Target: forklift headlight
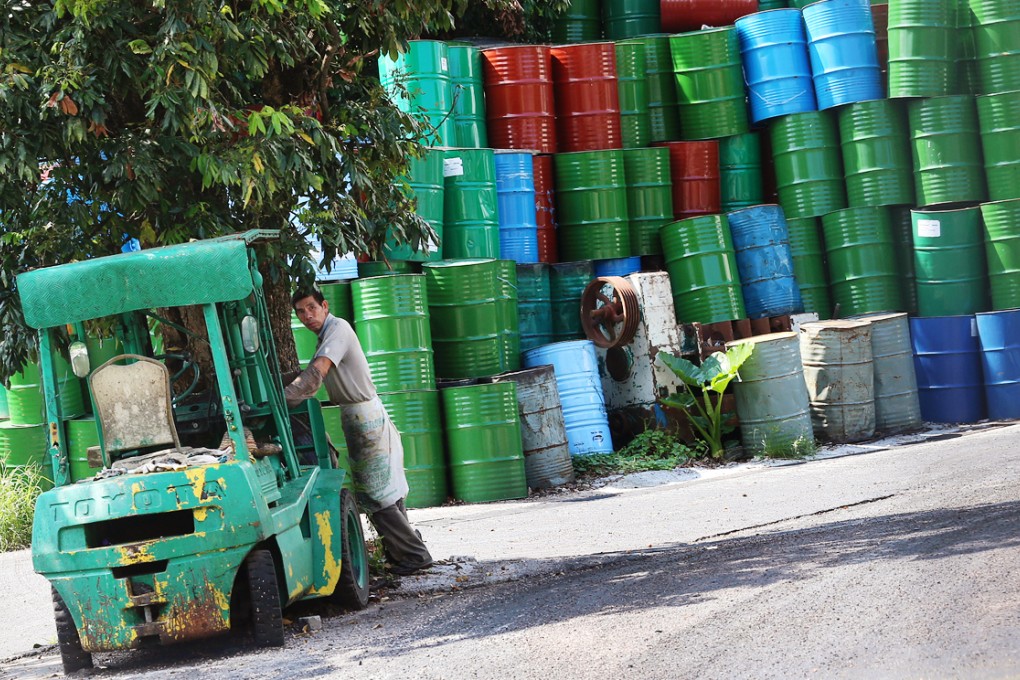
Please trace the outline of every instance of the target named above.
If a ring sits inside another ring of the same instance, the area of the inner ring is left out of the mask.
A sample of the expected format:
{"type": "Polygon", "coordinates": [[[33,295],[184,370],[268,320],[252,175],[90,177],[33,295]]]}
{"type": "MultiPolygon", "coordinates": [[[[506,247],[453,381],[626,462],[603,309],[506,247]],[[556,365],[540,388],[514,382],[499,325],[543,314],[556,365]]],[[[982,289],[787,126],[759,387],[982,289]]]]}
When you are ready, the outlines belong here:
{"type": "Polygon", "coordinates": [[[260,346],[258,322],[254,317],[249,315],[244,317],[241,322],[241,335],[243,348],[247,353],[252,354],[258,351],[260,346]]]}
{"type": "Polygon", "coordinates": [[[84,378],[88,376],[90,372],[90,361],[86,344],[77,340],[69,345],[69,353],[72,370],[75,376],[80,378],[84,378]]]}

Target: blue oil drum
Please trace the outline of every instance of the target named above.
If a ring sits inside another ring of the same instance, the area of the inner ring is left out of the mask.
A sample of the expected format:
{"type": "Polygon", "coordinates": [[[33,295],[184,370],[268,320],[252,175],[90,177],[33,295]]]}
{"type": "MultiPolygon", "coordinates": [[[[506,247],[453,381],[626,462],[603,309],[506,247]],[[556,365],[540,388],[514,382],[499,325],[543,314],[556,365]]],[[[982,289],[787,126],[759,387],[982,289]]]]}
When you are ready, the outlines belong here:
{"type": "Polygon", "coordinates": [[[988,408],[988,418],[995,420],[1011,420],[1020,419],[1020,310],[1005,311],[976,314],[976,319],[988,408]]]}
{"type": "Polygon", "coordinates": [[[822,0],[804,7],[803,12],[818,109],[824,110],[847,104],[884,98],[884,91],[876,44],[874,24],[869,0],[822,0]]]}
{"type": "Polygon", "coordinates": [[[925,421],[941,423],[973,423],[985,417],[986,407],[981,360],[981,353],[975,317],[971,315],[910,318],[910,326],[922,417],[925,421]]]}
{"type": "Polygon", "coordinates": [[[803,312],[802,297],[794,275],[793,262],[785,216],[781,207],[777,205],[760,205],[732,212],[727,215],[733,241],[746,312],[749,318],[761,318],[803,312]]]}
{"type": "Polygon", "coordinates": [[[552,343],[523,353],[524,368],[533,368],[544,365],[553,365],[571,456],[612,453],[613,446],[594,344],[587,340],[552,343]]]}
{"type": "Polygon", "coordinates": [[[787,114],[816,110],[817,106],[805,31],[800,9],[780,9],[772,11],[753,13],[735,21],[745,77],[748,87],[752,121],[756,123],[787,114]]]}
{"type": "Polygon", "coordinates": [[[641,270],[641,256],[633,257],[609,259],[594,261],[594,276],[599,277],[614,276],[623,277],[641,270]]]}
{"type": "Polygon", "coordinates": [[[511,152],[497,151],[495,155],[495,165],[500,245],[500,259],[513,260],[519,263],[535,263],[539,261],[538,251],[537,222],[533,165],[533,154],[526,152],[511,152]]]}

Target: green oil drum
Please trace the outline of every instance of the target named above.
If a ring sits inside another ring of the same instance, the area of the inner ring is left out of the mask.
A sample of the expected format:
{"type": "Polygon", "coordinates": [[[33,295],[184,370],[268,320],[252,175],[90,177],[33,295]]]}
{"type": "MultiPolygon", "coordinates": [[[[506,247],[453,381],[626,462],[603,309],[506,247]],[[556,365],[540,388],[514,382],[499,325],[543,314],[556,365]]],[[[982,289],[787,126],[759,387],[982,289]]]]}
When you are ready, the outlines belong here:
{"type": "Polygon", "coordinates": [[[429,40],[411,40],[408,44],[408,51],[393,58],[385,55],[380,57],[378,66],[381,83],[399,110],[410,114],[431,128],[424,141],[431,146],[456,144],[455,118],[451,113],[453,106],[453,88],[450,76],[448,47],[445,42],[429,40]]]}
{"type": "Polygon", "coordinates": [[[497,308],[499,319],[501,342],[501,372],[519,370],[520,366],[521,340],[518,318],[519,313],[518,302],[518,284],[516,270],[516,263],[512,260],[498,260],[496,264],[497,268],[497,308]]]}
{"type": "Polygon", "coordinates": [[[990,304],[988,293],[989,282],[980,207],[951,210],[913,210],[912,215],[915,272],[919,317],[968,315],[988,311],[990,304]]]}
{"type": "Polygon", "coordinates": [[[966,0],[958,0],[957,29],[958,48],[957,57],[957,88],[955,94],[963,94],[967,95],[980,94],[982,90],[979,82],[976,40],[976,20],[966,0]]]}
{"type": "Polygon", "coordinates": [[[560,258],[567,261],[626,258],[630,256],[630,235],[624,155],[622,150],[605,150],[555,154],[555,167],[558,233],[560,258]]]}
{"type": "Polygon", "coordinates": [[[676,85],[676,77],[674,73],[669,38],[667,33],[623,40],[621,44],[638,43],[644,45],[645,55],[645,71],[650,123],[650,142],[674,141],[680,139],[680,123],[676,85]]]}
{"type": "Polygon", "coordinates": [[[553,309],[551,300],[550,267],[546,263],[516,264],[518,307],[518,326],[520,334],[521,352],[553,342],[553,309]]]}
{"type": "Polygon", "coordinates": [[[659,33],[661,28],[659,0],[602,0],[603,25],[606,38],[610,40],[619,40],[634,37],[659,33]]]}
{"type": "Polygon", "coordinates": [[[115,338],[100,338],[88,335],[85,341],[89,357],[90,369],[95,370],[111,359],[123,353],[123,346],[119,340],[115,338]]]}
{"type": "Polygon", "coordinates": [[[670,46],[676,79],[679,110],[683,139],[688,140],[713,139],[746,133],[749,129],[747,112],[746,95],[739,44],[735,27],[726,27],[678,34],[670,37],[670,46]]]}
{"type": "Polygon", "coordinates": [[[762,176],[762,159],[760,141],[756,131],[724,138],[719,141],[719,151],[721,198],[721,211],[726,213],[765,203],[762,176]]]}
{"type": "Polygon", "coordinates": [[[476,47],[470,45],[450,44],[448,48],[449,66],[452,89],[455,132],[456,138],[455,146],[465,148],[488,148],[485,114],[481,53],[476,47]]]}
{"type": "Polygon", "coordinates": [[[838,316],[851,316],[877,312],[902,311],[901,277],[896,267],[893,234],[889,211],[882,207],[850,208],[831,213],[822,218],[830,279],[830,289],[833,302],[838,308],[838,316]]]}
{"type": "Polygon", "coordinates": [[[556,263],[550,266],[550,288],[552,312],[552,343],[586,338],[580,319],[581,299],[585,288],[594,277],[593,263],[588,261],[556,263]]]}
{"type": "Polygon", "coordinates": [[[1017,113],[1020,109],[1020,91],[977,97],[977,106],[985,172],[990,200],[997,201],[1020,198],[1020,122],[1017,118],[1017,113]]]}
{"type": "Polygon", "coordinates": [[[449,493],[447,479],[447,470],[438,390],[380,393],[380,398],[400,435],[404,453],[404,467],[409,489],[405,504],[411,508],[433,507],[444,503],[449,493]]]}
{"type": "MultiPolygon", "coordinates": [[[[7,397],[10,422],[15,425],[34,425],[46,422],[45,404],[43,395],[41,369],[38,363],[28,363],[21,372],[11,376],[7,397]]],[[[54,354],[54,367],[60,395],[61,417],[66,419],[79,417],[85,413],[81,382],[72,372],[70,364],[59,354],[54,354]]]]}
{"type": "Polygon", "coordinates": [[[92,478],[99,469],[91,467],[88,460],[88,448],[100,445],[97,423],[93,417],[68,420],[66,424],[66,447],[68,452],[70,477],[72,482],[92,478]]]}
{"type": "Polygon", "coordinates": [[[651,120],[649,111],[648,90],[645,69],[646,61],[644,43],[633,41],[617,43],[615,47],[616,55],[617,78],[621,121],[621,135],[624,148],[644,148],[650,143],[651,120]]]}
{"type": "Polygon", "coordinates": [[[516,385],[510,381],[444,389],[441,393],[453,496],[466,502],[483,502],[527,497],[528,493],[517,400],[516,385]]]}
{"type": "Polygon", "coordinates": [[[910,101],[908,106],[917,206],[927,207],[952,203],[984,201],[987,195],[974,97],[967,96],[950,96],[910,101]]]}
{"type": "Polygon", "coordinates": [[[820,319],[828,319],[833,312],[825,266],[825,250],[822,243],[820,219],[816,218],[787,219],[787,227],[795,277],[801,293],[805,312],[816,312],[820,319]]]}
{"type": "Polygon", "coordinates": [[[34,468],[40,472],[46,482],[42,485],[44,490],[52,488],[52,472],[47,456],[48,452],[45,425],[18,425],[8,421],[0,422],[0,462],[9,470],[17,470],[27,468],[34,468]]]}
{"type": "Polygon", "coordinates": [[[753,351],[740,370],[740,380],[733,384],[738,416],[740,420],[741,438],[745,451],[754,455],[790,457],[807,455],[815,449],[809,402],[800,355],[798,336],[792,332],[782,332],[737,340],[727,343],[727,349],[742,344],[752,344],[753,351]]]}
{"type": "Polygon", "coordinates": [[[875,100],[855,103],[839,109],[838,118],[849,207],[897,205],[912,205],[914,201],[914,186],[910,147],[905,112],[898,101],[891,100],[875,100]]]}
{"type": "Polygon", "coordinates": [[[662,252],[658,229],[673,220],[672,186],[669,149],[664,147],[625,149],[623,154],[627,191],[627,202],[630,225],[630,255],[658,255],[662,252]]]}
{"type": "Polygon", "coordinates": [[[663,226],[660,233],[677,319],[681,323],[695,322],[705,324],[746,318],[738,270],[728,222],[725,215],[706,215],[686,219],[663,226]]]}
{"type": "Polygon", "coordinates": [[[493,149],[455,149],[446,151],[444,170],[444,219],[443,252],[446,259],[499,258],[500,250],[497,195],[493,149]]]}
{"type": "Polygon", "coordinates": [[[824,439],[837,443],[850,443],[870,438],[874,435],[876,426],[874,371],[870,323],[865,321],[838,319],[801,324],[800,330],[800,350],[810,404],[812,421],[815,433],[824,439]]]}
{"type": "Polygon", "coordinates": [[[412,274],[356,279],[351,286],[355,329],[364,350],[374,384],[379,392],[392,392],[436,389],[435,373],[425,276],[412,274]]]}
{"type": "Polygon", "coordinates": [[[785,8],[789,6],[787,0],[759,0],[759,11],[765,11],[775,9],[785,8]]]}
{"type": "Polygon", "coordinates": [[[409,158],[409,173],[406,179],[408,190],[415,200],[415,211],[435,232],[437,240],[419,243],[399,242],[392,232],[388,233],[384,251],[387,260],[408,261],[431,261],[443,258],[442,240],[444,229],[444,166],[445,152],[438,149],[427,149],[424,158],[409,158]]]}
{"type": "Polygon", "coordinates": [[[781,117],[769,125],[779,202],[788,218],[819,217],[846,207],[846,196],[838,133],[833,115],[829,112],[804,112],[781,117]]]}
{"type": "Polygon", "coordinates": [[[916,284],[915,279],[911,208],[907,206],[895,206],[889,208],[891,225],[893,230],[893,235],[897,268],[900,274],[901,288],[905,311],[911,314],[916,314],[918,308],[916,284]]]}
{"type": "Polygon", "coordinates": [[[1020,90],[1020,5],[1014,0],[969,0],[969,7],[973,15],[978,92],[988,94],[1020,90]]]}
{"type": "Polygon", "coordinates": [[[503,342],[500,311],[496,301],[499,294],[497,260],[483,259],[453,261],[448,260],[424,264],[436,374],[437,378],[448,379],[477,378],[496,374],[501,371],[503,342]]]}
{"type": "Polygon", "coordinates": [[[7,389],[2,385],[0,385],[0,420],[5,420],[9,419],[9,411],[7,397],[7,389]]]}
{"type": "Polygon", "coordinates": [[[939,97],[953,94],[956,90],[958,43],[959,38],[956,29],[957,0],[898,0],[889,7],[888,42],[889,54],[888,77],[889,97],[939,97]]]}
{"type": "Polygon", "coordinates": [[[351,282],[347,281],[341,282],[318,283],[319,289],[328,305],[330,313],[340,318],[353,322],[353,306],[351,288],[351,282]]]}
{"type": "Polygon", "coordinates": [[[589,42],[599,40],[602,33],[600,5],[599,0],[572,0],[566,10],[559,17],[554,20],[552,31],[553,42],[559,44],[565,44],[589,42]]]}
{"type": "Polygon", "coordinates": [[[1020,308],[1020,199],[982,204],[981,209],[984,227],[992,309],[994,311],[1020,308]]]}
{"type": "Polygon", "coordinates": [[[403,274],[418,273],[416,270],[416,264],[410,261],[396,260],[382,260],[378,261],[372,261],[358,262],[358,278],[369,278],[379,276],[387,276],[397,274],[403,274]]]}
{"type": "Polygon", "coordinates": [[[353,492],[354,485],[346,439],[342,427],[341,405],[323,405],[322,412],[325,430],[330,442],[337,451],[337,467],[345,472],[343,487],[353,492]]]}

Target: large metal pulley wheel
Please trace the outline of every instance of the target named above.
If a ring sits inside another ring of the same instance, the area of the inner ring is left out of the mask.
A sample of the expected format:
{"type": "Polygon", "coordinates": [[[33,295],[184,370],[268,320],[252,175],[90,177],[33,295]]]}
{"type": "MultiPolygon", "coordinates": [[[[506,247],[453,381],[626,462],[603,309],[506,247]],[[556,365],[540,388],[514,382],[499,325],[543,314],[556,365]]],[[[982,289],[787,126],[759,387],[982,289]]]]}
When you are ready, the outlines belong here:
{"type": "Polygon", "coordinates": [[[600,348],[608,349],[625,345],[632,341],[637,332],[640,319],[640,312],[637,295],[632,285],[625,278],[613,276],[597,277],[587,285],[581,298],[581,322],[587,338],[600,348]]]}

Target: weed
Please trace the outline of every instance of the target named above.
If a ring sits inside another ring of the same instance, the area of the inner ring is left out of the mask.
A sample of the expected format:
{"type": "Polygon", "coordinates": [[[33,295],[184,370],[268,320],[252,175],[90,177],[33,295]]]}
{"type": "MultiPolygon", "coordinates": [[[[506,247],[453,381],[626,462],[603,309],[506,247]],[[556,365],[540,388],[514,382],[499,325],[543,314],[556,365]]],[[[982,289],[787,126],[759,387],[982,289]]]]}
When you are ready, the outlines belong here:
{"type": "Polygon", "coordinates": [[[0,553],[30,547],[35,500],[42,491],[45,480],[41,471],[32,466],[18,467],[7,467],[0,464],[0,553]]]}
{"type": "Polygon", "coordinates": [[[704,446],[691,447],[676,434],[662,430],[647,430],[636,437],[626,446],[612,454],[598,454],[586,456],[574,456],[573,461],[575,473],[578,477],[587,478],[656,470],[671,470],[705,454],[704,446]]]}
{"type": "Polygon", "coordinates": [[[799,459],[815,453],[816,449],[816,444],[814,438],[801,436],[792,442],[788,442],[784,441],[780,442],[773,441],[766,438],[763,442],[763,446],[759,456],[766,458],[799,459]]]}

